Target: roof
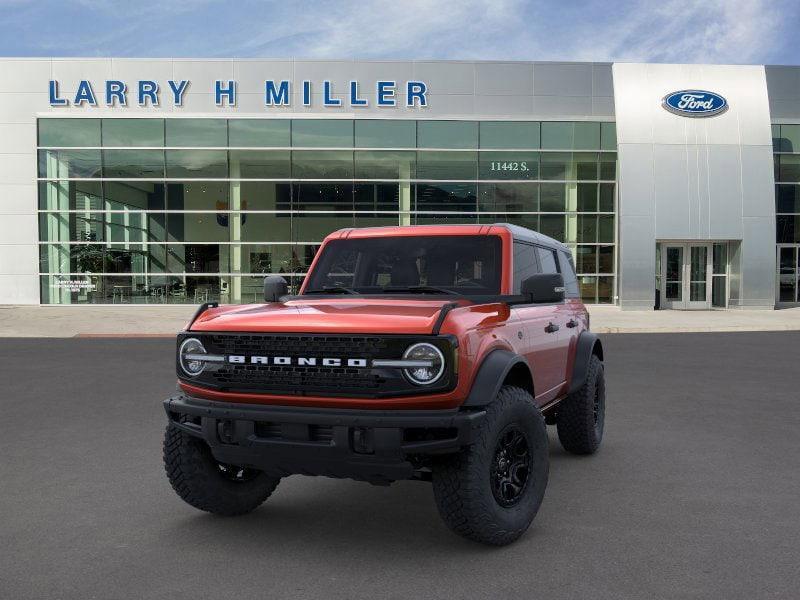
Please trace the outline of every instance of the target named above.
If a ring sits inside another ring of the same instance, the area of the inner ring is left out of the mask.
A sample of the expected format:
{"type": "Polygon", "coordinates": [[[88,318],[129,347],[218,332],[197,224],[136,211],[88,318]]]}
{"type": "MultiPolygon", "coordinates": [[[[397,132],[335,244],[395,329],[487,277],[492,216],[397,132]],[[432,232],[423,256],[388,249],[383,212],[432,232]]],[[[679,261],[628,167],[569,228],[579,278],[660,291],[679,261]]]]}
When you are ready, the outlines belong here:
{"type": "Polygon", "coordinates": [[[416,232],[427,230],[433,230],[433,235],[446,235],[458,232],[462,234],[481,235],[488,235],[493,227],[501,227],[508,230],[515,240],[538,244],[567,252],[570,250],[564,244],[552,238],[535,231],[517,225],[506,223],[495,223],[491,224],[455,224],[439,225],[435,224],[429,225],[390,226],[342,229],[332,233],[329,237],[338,239],[354,237],[372,237],[392,235],[412,235],[416,232]]]}

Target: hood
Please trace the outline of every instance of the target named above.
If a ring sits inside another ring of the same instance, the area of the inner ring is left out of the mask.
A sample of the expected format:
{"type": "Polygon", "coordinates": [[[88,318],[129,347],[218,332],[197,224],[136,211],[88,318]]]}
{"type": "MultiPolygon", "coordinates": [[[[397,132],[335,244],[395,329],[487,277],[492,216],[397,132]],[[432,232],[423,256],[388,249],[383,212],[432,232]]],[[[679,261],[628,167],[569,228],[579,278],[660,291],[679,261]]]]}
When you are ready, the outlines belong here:
{"type": "Polygon", "coordinates": [[[314,333],[378,333],[401,334],[431,334],[442,307],[452,301],[448,299],[434,300],[321,298],[310,300],[296,300],[254,305],[223,306],[207,310],[191,325],[191,331],[235,331],[258,332],[314,333]]]}

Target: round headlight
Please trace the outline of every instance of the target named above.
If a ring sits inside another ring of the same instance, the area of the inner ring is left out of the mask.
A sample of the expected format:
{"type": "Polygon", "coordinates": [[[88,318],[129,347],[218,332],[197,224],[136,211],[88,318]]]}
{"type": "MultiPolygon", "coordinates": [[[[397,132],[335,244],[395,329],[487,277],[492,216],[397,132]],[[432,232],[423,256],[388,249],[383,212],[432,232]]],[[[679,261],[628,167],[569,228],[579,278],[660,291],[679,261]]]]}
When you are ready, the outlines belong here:
{"type": "Polygon", "coordinates": [[[411,367],[404,369],[404,373],[409,380],[418,385],[429,385],[439,380],[444,372],[445,366],[445,362],[443,354],[437,347],[432,344],[423,342],[412,345],[405,352],[403,356],[403,360],[428,362],[430,366],[411,367]]]}
{"type": "Polygon", "coordinates": [[[208,354],[200,341],[195,338],[188,338],[181,343],[179,350],[179,362],[182,369],[188,376],[193,377],[198,375],[204,370],[206,362],[198,358],[197,355],[203,355],[208,354]]]}

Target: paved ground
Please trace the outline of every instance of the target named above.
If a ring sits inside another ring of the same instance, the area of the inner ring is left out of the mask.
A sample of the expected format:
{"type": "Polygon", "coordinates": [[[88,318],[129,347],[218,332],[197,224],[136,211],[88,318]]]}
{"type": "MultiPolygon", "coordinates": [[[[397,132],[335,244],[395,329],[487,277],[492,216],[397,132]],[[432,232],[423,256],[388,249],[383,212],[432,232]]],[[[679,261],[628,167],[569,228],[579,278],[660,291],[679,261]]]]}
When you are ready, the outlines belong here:
{"type": "MultiPolygon", "coordinates": [[[[159,336],[170,336],[183,327],[198,308],[194,305],[149,306],[145,305],[55,306],[0,306],[0,337],[64,337],[108,335],[159,336]]],[[[592,329],[599,333],[722,332],[731,331],[771,331],[800,330],[800,308],[776,310],[678,311],[622,311],[617,306],[589,306],[592,317],[592,329]]]]}
{"type": "Polygon", "coordinates": [[[743,598],[797,598],[800,527],[800,374],[796,366],[800,333],[780,333],[605,336],[609,399],[606,440],[598,456],[581,458],[566,455],[551,435],[551,478],[544,504],[530,531],[515,545],[501,549],[485,548],[452,535],[439,521],[428,484],[403,482],[384,489],[356,482],[294,477],[282,482],[273,498],[250,516],[228,519],[203,515],[180,502],[163,475],[159,451],[164,417],[158,401],[173,389],[171,340],[1,340],[0,497],[0,597],[18,600],[30,598],[449,598],[743,598]]]}

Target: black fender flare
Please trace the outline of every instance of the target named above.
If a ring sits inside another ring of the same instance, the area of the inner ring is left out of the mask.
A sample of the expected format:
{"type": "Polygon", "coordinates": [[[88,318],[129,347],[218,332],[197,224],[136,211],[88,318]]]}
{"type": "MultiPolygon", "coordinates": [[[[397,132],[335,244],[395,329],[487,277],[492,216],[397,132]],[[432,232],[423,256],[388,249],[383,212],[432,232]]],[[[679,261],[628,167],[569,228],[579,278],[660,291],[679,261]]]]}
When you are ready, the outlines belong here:
{"type": "Polygon", "coordinates": [[[588,366],[590,359],[593,354],[597,354],[601,361],[603,360],[603,351],[602,344],[597,335],[585,329],[579,336],[576,347],[574,364],[569,389],[570,394],[578,390],[584,384],[587,374],[588,366]]]}
{"type": "Polygon", "coordinates": [[[490,404],[496,397],[509,372],[518,364],[524,364],[532,375],[532,371],[525,358],[508,350],[499,348],[490,352],[483,360],[473,381],[470,392],[462,406],[467,407],[481,407],[490,404]]]}

